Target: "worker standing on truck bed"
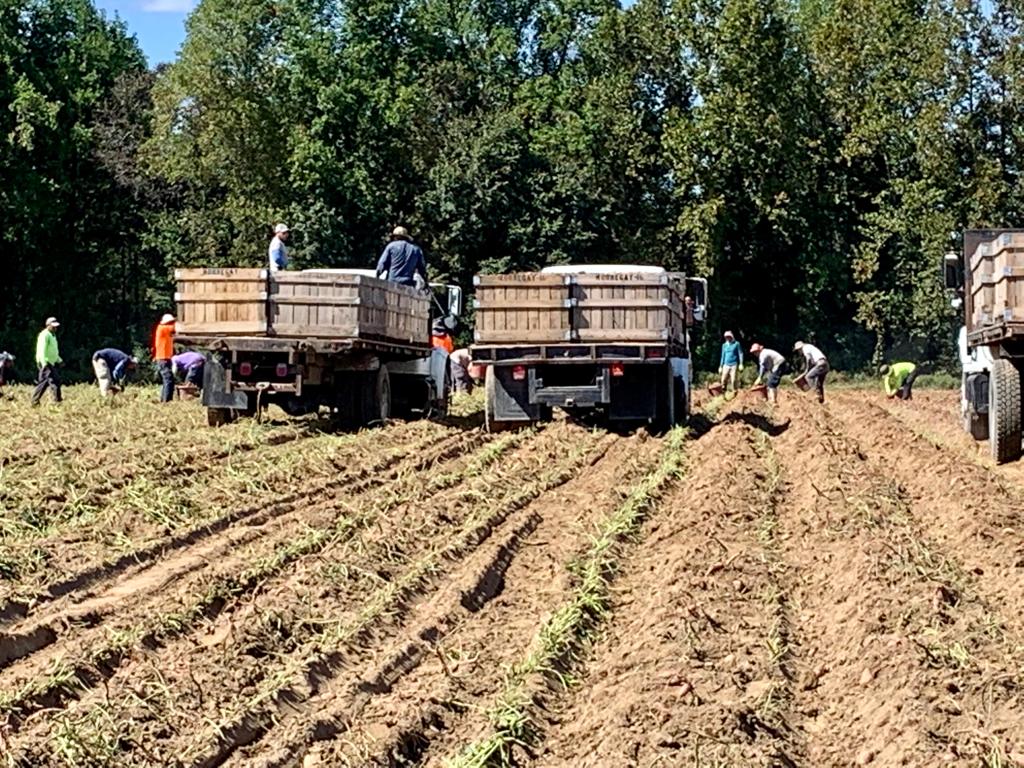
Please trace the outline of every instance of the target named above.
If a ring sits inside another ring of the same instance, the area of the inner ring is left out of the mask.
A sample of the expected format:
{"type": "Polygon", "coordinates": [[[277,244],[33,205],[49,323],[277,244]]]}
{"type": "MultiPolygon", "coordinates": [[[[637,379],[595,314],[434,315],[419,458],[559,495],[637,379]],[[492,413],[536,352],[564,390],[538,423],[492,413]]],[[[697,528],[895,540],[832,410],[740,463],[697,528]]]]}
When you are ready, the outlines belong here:
{"type": "Polygon", "coordinates": [[[44,330],[38,335],[36,350],[36,361],[39,373],[36,387],[31,398],[31,405],[37,406],[47,389],[52,389],[54,402],[58,403],[62,402],[61,380],[59,367],[62,363],[56,336],[56,331],[60,324],[54,316],[46,319],[44,330]]]}
{"type": "Polygon", "coordinates": [[[777,395],[782,376],[787,367],[787,362],[784,356],[774,350],[766,348],[755,342],[750,349],[750,354],[758,357],[758,375],[753,386],[765,383],[769,402],[773,405],[777,403],[777,395]]]}
{"type": "Polygon", "coordinates": [[[186,351],[172,357],[172,370],[175,375],[183,375],[185,384],[190,384],[198,389],[202,389],[203,375],[206,358],[202,353],[191,351],[186,351]]]}
{"type": "Polygon", "coordinates": [[[816,391],[818,402],[824,404],[824,383],[830,368],[826,356],[815,346],[798,340],[794,346],[794,352],[799,352],[803,355],[805,364],[803,374],[807,383],[816,391]]]}
{"type": "Polygon", "coordinates": [[[388,281],[424,289],[429,285],[424,254],[419,246],[412,242],[406,227],[398,226],[392,231],[392,239],[385,248],[377,264],[376,273],[379,278],[385,275],[388,281]]]}
{"type": "Polygon", "coordinates": [[[104,348],[95,352],[92,357],[92,364],[102,398],[110,395],[112,387],[119,387],[126,379],[129,372],[135,368],[137,360],[117,348],[104,348]]]}
{"type": "Polygon", "coordinates": [[[916,364],[909,362],[900,362],[889,365],[882,365],[879,370],[886,395],[890,398],[897,398],[901,400],[912,400],[912,386],[918,375],[918,370],[916,364]]]}
{"type": "Polygon", "coordinates": [[[174,389],[174,381],[172,369],[173,345],[173,340],[175,328],[175,316],[168,313],[163,315],[154,333],[153,356],[161,381],[161,387],[160,402],[169,402],[173,399],[174,389]]]}
{"type": "Polygon", "coordinates": [[[735,338],[732,332],[728,330],[724,332],[724,341],[722,345],[719,370],[720,382],[724,393],[731,390],[735,393],[737,380],[737,371],[742,371],[744,362],[741,345],[735,338]]]}
{"type": "Polygon", "coordinates": [[[288,264],[287,255],[287,250],[285,243],[289,236],[290,231],[287,225],[283,223],[278,223],[274,230],[275,234],[270,243],[268,250],[269,269],[271,273],[286,269],[288,264]]]}

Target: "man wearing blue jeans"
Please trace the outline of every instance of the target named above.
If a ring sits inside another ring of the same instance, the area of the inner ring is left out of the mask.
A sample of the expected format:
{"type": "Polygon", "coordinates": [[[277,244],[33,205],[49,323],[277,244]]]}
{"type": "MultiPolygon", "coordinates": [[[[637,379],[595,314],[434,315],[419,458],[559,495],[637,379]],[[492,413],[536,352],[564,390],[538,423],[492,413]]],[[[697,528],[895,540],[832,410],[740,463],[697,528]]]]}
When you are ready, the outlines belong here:
{"type": "Polygon", "coordinates": [[[737,379],[737,372],[743,370],[743,355],[740,343],[736,341],[732,332],[727,330],[724,334],[724,343],[722,344],[719,370],[720,380],[724,393],[730,390],[735,391],[737,379]]]}

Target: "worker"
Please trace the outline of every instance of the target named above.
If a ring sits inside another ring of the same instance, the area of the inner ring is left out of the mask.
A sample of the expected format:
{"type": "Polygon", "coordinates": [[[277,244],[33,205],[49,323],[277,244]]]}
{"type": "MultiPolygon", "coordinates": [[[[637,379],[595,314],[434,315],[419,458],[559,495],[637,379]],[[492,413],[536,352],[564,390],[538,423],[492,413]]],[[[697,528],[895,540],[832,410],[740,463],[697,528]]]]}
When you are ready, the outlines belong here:
{"type": "Polygon", "coordinates": [[[448,328],[445,324],[444,318],[439,318],[432,324],[431,341],[432,348],[439,348],[444,349],[450,356],[454,351],[454,341],[448,328]]]}
{"type": "Polygon", "coordinates": [[[455,392],[464,393],[471,393],[474,386],[474,381],[470,371],[472,364],[471,355],[468,349],[461,348],[451,353],[449,358],[451,363],[450,370],[455,392]]]}
{"type": "Polygon", "coordinates": [[[116,348],[104,348],[95,352],[92,357],[92,364],[102,398],[110,395],[112,388],[116,392],[126,380],[129,372],[135,369],[137,362],[135,358],[116,348]]]}
{"type": "Polygon", "coordinates": [[[723,393],[731,390],[735,392],[737,380],[737,372],[743,370],[744,360],[741,346],[730,330],[724,332],[724,341],[721,348],[719,372],[723,393]]]}
{"type": "Polygon", "coordinates": [[[174,379],[172,370],[173,342],[175,327],[175,316],[168,313],[163,315],[154,333],[153,356],[161,381],[160,402],[168,402],[173,399],[174,389],[174,379]]]}
{"type": "Polygon", "coordinates": [[[807,383],[815,390],[819,404],[824,402],[824,388],[825,380],[830,369],[826,356],[815,346],[798,340],[794,346],[794,351],[802,354],[805,362],[803,374],[807,383]]]}
{"type": "Polygon", "coordinates": [[[51,388],[54,402],[58,403],[62,402],[61,378],[59,368],[63,361],[60,356],[56,333],[60,325],[56,318],[50,317],[45,320],[45,326],[38,336],[35,355],[38,372],[37,385],[32,395],[31,402],[33,406],[38,405],[47,390],[51,388]]]}
{"type": "Polygon", "coordinates": [[[2,390],[4,385],[10,382],[11,373],[15,359],[15,356],[5,351],[0,352],[0,397],[2,397],[2,390]]]}
{"type": "Polygon", "coordinates": [[[886,395],[890,398],[897,398],[901,400],[912,400],[912,387],[918,375],[918,370],[916,364],[909,362],[900,362],[887,365],[882,365],[879,370],[886,395]]]}
{"type": "Polygon", "coordinates": [[[768,400],[774,406],[777,402],[777,395],[782,376],[785,372],[788,365],[784,356],[774,350],[766,348],[757,342],[750,347],[750,354],[757,357],[758,363],[758,375],[754,383],[755,388],[764,381],[767,389],[768,400]]]}
{"type": "Polygon", "coordinates": [[[286,242],[289,236],[290,231],[287,225],[283,223],[278,223],[274,229],[274,236],[270,242],[268,250],[269,269],[272,274],[286,269],[288,264],[286,242]]]}
{"type": "Polygon", "coordinates": [[[204,368],[206,359],[202,353],[191,351],[185,351],[172,357],[172,371],[177,376],[183,376],[185,384],[190,384],[198,389],[202,389],[204,368]]]}
{"type": "Polygon", "coordinates": [[[425,258],[420,247],[411,241],[409,234],[405,227],[399,226],[393,230],[391,240],[385,248],[380,257],[376,269],[377,277],[385,277],[388,281],[421,289],[427,289],[428,281],[425,258]]]}

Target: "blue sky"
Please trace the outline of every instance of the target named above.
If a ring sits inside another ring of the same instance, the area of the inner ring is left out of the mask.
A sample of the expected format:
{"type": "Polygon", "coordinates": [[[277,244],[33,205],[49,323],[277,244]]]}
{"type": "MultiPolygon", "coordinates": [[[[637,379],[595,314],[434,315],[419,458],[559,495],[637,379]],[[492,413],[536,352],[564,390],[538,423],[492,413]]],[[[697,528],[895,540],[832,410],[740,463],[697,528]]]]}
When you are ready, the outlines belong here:
{"type": "Polygon", "coordinates": [[[197,0],[95,0],[96,4],[109,17],[119,16],[127,26],[129,33],[135,35],[151,66],[174,60],[185,35],[184,22],[189,11],[197,4],[197,0]]]}

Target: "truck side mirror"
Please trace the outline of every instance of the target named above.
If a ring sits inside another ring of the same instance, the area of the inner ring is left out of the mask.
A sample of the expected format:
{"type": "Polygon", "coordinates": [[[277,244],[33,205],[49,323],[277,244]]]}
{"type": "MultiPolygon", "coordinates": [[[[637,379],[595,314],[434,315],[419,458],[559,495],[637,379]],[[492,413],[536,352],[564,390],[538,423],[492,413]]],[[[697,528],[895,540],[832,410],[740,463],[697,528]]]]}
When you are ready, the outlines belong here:
{"type": "Polygon", "coordinates": [[[453,285],[447,285],[448,305],[448,314],[458,318],[462,317],[463,311],[463,291],[461,287],[453,285]]]}
{"type": "Polygon", "coordinates": [[[703,278],[686,278],[686,296],[691,299],[692,317],[694,323],[701,323],[705,321],[708,305],[708,301],[707,280],[703,278]]]}
{"type": "Polygon", "coordinates": [[[962,263],[959,255],[954,252],[948,252],[943,259],[943,282],[945,288],[953,290],[961,288],[963,283],[962,272],[962,263]]]}

